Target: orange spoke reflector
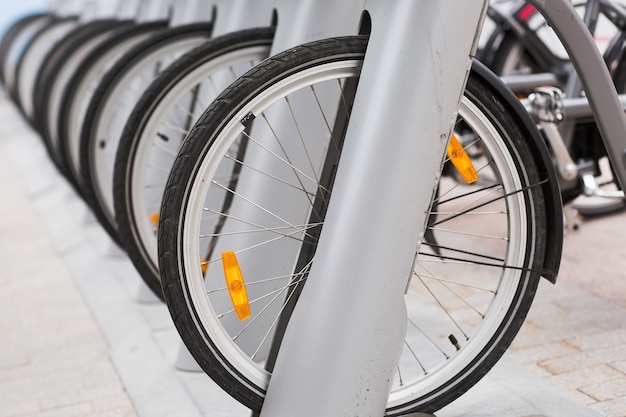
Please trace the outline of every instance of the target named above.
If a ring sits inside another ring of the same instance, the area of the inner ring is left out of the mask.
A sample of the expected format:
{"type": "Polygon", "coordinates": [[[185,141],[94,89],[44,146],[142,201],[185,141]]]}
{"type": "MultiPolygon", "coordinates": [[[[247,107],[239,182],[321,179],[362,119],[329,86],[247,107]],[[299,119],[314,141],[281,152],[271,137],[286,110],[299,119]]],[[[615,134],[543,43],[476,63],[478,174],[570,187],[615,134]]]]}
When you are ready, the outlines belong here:
{"type": "Polygon", "coordinates": [[[250,315],[250,306],[244,280],[236,256],[234,252],[223,252],[222,257],[224,272],[227,286],[232,303],[239,319],[240,320],[246,320],[250,315]]]}
{"type": "Polygon", "coordinates": [[[203,274],[206,274],[207,271],[209,266],[209,262],[204,258],[203,257],[200,261],[201,270],[203,274]]]}
{"type": "Polygon", "coordinates": [[[152,223],[156,226],[158,225],[159,219],[159,213],[154,212],[156,213],[151,214],[150,219],[152,223]]]}
{"type": "Polygon", "coordinates": [[[470,184],[478,180],[478,175],[469,156],[459,141],[454,134],[452,134],[450,140],[447,150],[447,155],[460,175],[464,178],[467,183],[470,184]]]}

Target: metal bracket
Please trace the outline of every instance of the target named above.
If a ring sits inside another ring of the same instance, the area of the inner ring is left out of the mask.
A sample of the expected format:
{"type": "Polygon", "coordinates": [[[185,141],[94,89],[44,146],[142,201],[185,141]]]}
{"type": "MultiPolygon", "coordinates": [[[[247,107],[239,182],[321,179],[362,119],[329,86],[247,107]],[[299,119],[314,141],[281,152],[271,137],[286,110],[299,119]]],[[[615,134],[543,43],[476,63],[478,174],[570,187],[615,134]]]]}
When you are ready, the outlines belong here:
{"type": "Polygon", "coordinates": [[[532,114],[536,119],[542,122],[553,123],[557,123],[563,121],[563,94],[559,88],[546,86],[535,89],[528,97],[528,101],[530,105],[532,114]]]}
{"type": "Polygon", "coordinates": [[[576,165],[570,155],[556,124],[563,120],[563,96],[561,90],[555,87],[542,87],[537,89],[529,95],[528,100],[531,113],[538,122],[543,131],[546,138],[551,146],[557,165],[557,170],[562,179],[569,181],[575,180],[578,175],[578,170],[576,165]]]}

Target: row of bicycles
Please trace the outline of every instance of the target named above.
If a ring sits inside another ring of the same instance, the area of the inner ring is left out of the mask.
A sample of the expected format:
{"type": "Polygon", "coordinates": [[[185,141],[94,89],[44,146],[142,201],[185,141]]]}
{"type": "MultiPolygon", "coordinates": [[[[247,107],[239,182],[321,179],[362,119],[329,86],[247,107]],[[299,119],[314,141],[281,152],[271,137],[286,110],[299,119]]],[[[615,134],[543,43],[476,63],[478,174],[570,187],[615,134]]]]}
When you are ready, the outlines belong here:
{"type": "MultiPolygon", "coordinates": [[[[281,8],[297,8],[299,3],[262,0],[119,0],[59,0],[45,12],[26,16],[13,23],[0,42],[0,78],[7,93],[41,138],[56,167],[88,205],[113,241],[129,256],[146,285],[168,307],[181,338],[202,369],[243,405],[258,411],[262,406],[285,330],[313,265],[335,181],[372,27],[368,13],[354,13],[354,20],[345,22],[345,35],[281,49],[274,42],[281,28],[281,8]]],[[[537,8],[521,0],[491,2],[475,62],[472,66],[434,192],[426,229],[414,257],[404,297],[408,318],[403,350],[394,375],[387,406],[387,415],[436,411],[466,392],[499,360],[524,322],[541,276],[555,282],[561,252],[563,217],[561,202],[574,202],[582,214],[607,214],[624,207],[624,195],[617,181],[576,71],[537,8]]],[[[594,0],[574,5],[591,31],[609,28],[603,56],[619,92],[626,90],[626,10],[613,0],[594,0]]],[[[362,229],[387,227],[387,219],[376,219],[362,229]]]]}

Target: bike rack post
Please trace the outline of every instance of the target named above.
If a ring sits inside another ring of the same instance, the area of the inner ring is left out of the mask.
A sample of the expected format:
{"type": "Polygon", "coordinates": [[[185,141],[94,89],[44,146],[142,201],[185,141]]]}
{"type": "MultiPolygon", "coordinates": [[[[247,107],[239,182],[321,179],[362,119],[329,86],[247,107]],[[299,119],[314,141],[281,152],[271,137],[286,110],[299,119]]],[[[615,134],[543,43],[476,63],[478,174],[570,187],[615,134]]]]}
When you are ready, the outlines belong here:
{"type": "Polygon", "coordinates": [[[139,0],[121,0],[117,1],[103,0],[94,0],[92,1],[83,1],[80,13],[79,20],[83,22],[88,22],[97,19],[103,19],[115,17],[134,18],[138,6],[139,0]]]}
{"type": "Polygon", "coordinates": [[[321,39],[339,36],[354,35],[358,34],[358,27],[361,15],[365,4],[365,0],[353,0],[337,2],[324,0],[320,1],[302,0],[295,2],[287,0],[278,3],[278,18],[279,22],[271,54],[275,54],[297,45],[321,39]]]}
{"type": "Polygon", "coordinates": [[[164,20],[170,18],[170,7],[172,4],[172,0],[158,0],[154,1],[146,0],[140,0],[139,11],[137,15],[137,22],[143,22],[159,20],[164,20]]]}
{"type": "Polygon", "coordinates": [[[195,0],[172,0],[172,13],[169,26],[174,27],[195,22],[207,22],[211,20],[211,2],[195,0]]]}
{"type": "Polygon", "coordinates": [[[116,10],[114,14],[121,20],[126,19],[134,19],[139,11],[140,5],[140,0],[135,0],[129,1],[119,0],[116,5],[116,10]]]}
{"type": "Polygon", "coordinates": [[[244,0],[218,0],[216,6],[216,13],[213,31],[213,36],[219,36],[235,31],[257,27],[266,27],[272,25],[272,15],[275,5],[278,0],[262,0],[258,1],[244,0]]]}
{"type": "Polygon", "coordinates": [[[77,0],[63,0],[65,1],[60,1],[50,6],[49,10],[53,11],[57,16],[74,16],[79,15],[82,10],[83,10],[84,2],[77,0]]]}
{"type": "Polygon", "coordinates": [[[406,328],[406,314],[403,297],[412,266],[413,256],[423,234],[430,202],[437,182],[443,156],[476,45],[475,33],[488,1],[422,0],[411,1],[368,0],[365,7],[372,17],[372,32],[329,208],[311,272],[287,327],[260,416],[383,415],[406,328]],[[415,92],[407,95],[407,85],[415,92]]]}

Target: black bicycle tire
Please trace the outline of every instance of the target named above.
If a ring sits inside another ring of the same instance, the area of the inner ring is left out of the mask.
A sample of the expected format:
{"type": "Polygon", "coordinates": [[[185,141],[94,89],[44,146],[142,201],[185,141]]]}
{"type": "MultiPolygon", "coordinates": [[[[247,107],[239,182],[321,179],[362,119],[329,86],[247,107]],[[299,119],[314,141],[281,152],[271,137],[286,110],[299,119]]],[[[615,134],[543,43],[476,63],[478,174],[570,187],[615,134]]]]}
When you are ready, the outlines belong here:
{"type": "Polygon", "coordinates": [[[2,65],[0,69],[2,73],[2,81],[10,97],[15,84],[15,73],[17,64],[23,51],[30,42],[39,32],[43,28],[53,23],[59,18],[52,14],[48,14],[39,19],[32,20],[29,25],[24,25],[8,46],[7,50],[4,53],[2,65]]]}
{"type": "MultiPolygon", "coordinates": [[[[0,69],[4,67],[6,56],[15,40],[26,27],[36,21],[42,19],[51,19],[51,15],[47,13],[35,13],[20,17],[20,18],[13,22],[5,32],[0,41],[0,69]]],[[[4,85],[4,76],[3,71],[0,70],[0,82],[4,85]]]]}
{"type": "MultiPolygon", "coordinates": [[[[32,120],[26,113],[22,99],[20,96],[20,84],[23,76],[22,71],[28,65],[24,62],[31,49],[37,46],[37,42],[41,40],[47,41],[49,35],[49,31],[55,30],[56,27],[72,23],[77,24],[77,16],[66,16],[68,17],[59,18],[43,28],[31,39],[22,52],[16,66],[14,87],[11,92],[11,96],[18,108],[22,113],[27,121],[32,125],[32,120]]],[[[55,43],[49,44],[53,48],[55,43]]],[[[43,65],[43,59],[39,61],[43,65]]],[[[72,30],[69,28],[68,33],[72,30]]]]}
{"type": "MultiPolygon", "coordinates": [[[[163,47],[182,40],[203,37],[210,38],[212,29],[212,23],[195,23],[187,25],[178,26],[160,31],[132,47],[105,73],[91,99],[84,118],[93,122],[83,124],[81,132],[79,149],[81,182],[81,194],[91,208],[96,218],[115,241],[119,242],[117,226],[107,215],[101,205],[100,198],[98,197],[91,167],[91,148],[99,138],[94,138],[92,126],[94,122],[98,120],[101,107],[112,89],[128,70],[145,56],[159,50],[163,47]]],[[[125,120],[119,122],[125,124],[125,120]]]]}
{"type": "Polygon", "coordinates": [[[112,31],[124,25],[130,25],[132,21],[122,21],[114,19],[105,19],[93,21],[80,25],[71,31],[56,45],[52,48],[44,59],[44,64],[40,69],[35,80],[34,93],[34,116],[33,121],[37,130],[43,138],[49,150],[51,149],[49,129],[46,116],[49,104],[48,99],[53,86],[63,66],[79,47],[89,41],[107,32],[112,31]]]}
{"type": "MultiPolygon", "coordinates": [[[[184,213],[189,179],[193,179],[200,162],[212,144],[214,138],[240,106],[265,87],[263,79],[279,80],[296,71],[310,67],[321,61],[327,62],[336,57],[347,59],[362,59],[367,40],[361,36],[335,40],[328,40],[297,47],[269,59],[249,72],[229,87],[201,118],[183,145],[170,174],[163,200],[159,226],[159,262],[165,299],[177,329],[192,355],[205,372],[239,401],[255,411],[261,408],[264,396],[261,387],[254,387],[229,365],[216,346],[212,346],[207,334],[196,328],[197,319],[195,311],[189,311],[189,297],[184,282],[186,278],[179,263],[178,251],[182,250],[178,226],[184,213]]],[[[545,251],[541,238],[546,232],[545,211],[542,188],[533,186],[533,229],[533,244],[537,248],[536,257],[524,261],[530,270],[525,280],[517,289],[516,301],[501,324],[502,332],[494,336],[487,347],[461,372],[461,378],[450,382],[431,393],[401,407],[388,410],[389,415],[403,415],[412,411],[434,412],[460,396],[480,380],[505,352],[523,322],[534,296],[539,280],[539,271],[545,251]]],[[[513,137],[508,144],[517,156],[516,167],[529,175],[531,183],[541,183],[532,153],[526,143],[525,126],[519,124],[514,117],[509,118],[507,109],[516,112],[496,89],[487,84],[484,67],[476,65],[468,83],[468,89],[479,96],[476,102],[484,112],[488,109],[504,132],[512,132],[513,137]],[[499,117],[506,117],[504,125],[499,117]]]]}
{"type": "Polygon", "coordinates": [[[67,173],[66,177],[78,194],[82,196],[82,189],[80,185],[81,179],[75,176],[69,166],[69,151],[66,144],[68,132],[71,128],[69,125],[69,116],[68,112],[74,97],[78,92],[78,87],[88,72],[100,59],[100,57],[117,46],[122,42],[131,38],[146,35],[163,29],[167,27],[168,21],[155,21],[150,22],[135,24],[129,27],[117,28],[112,36],[101,43],[84,58],[77,67],[72,78],[73,82],[68,85],[63,92],[61,101],[60,111],[57,117],[58,123],[58,147],[54,153],[59,155],[59,161],[63,168],[63,172],[67,173]]]}
{"type": "Polygon", "coordinates": [[[133,167],[133,158],[137,151],[138,142],[150,114],[164,96],[182,79],[206,62],[235,49],[271,44],[274,34],[274,28],[268,27],[239,31],[218,37],[190,51],[171,64],[159,77],[154,80],[138,102],[126,123],[117,152],[114,173],[114,198],[116,219],[120,241],[143,280],[156,296],[163,300],[163,296],[158,268],[150,258],[144,245],[139,237],[130,196],[132,192],[131,178],[133,167]]]}

